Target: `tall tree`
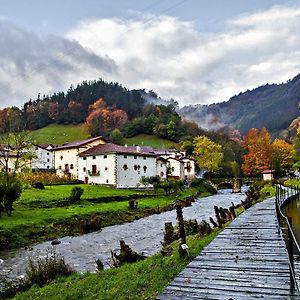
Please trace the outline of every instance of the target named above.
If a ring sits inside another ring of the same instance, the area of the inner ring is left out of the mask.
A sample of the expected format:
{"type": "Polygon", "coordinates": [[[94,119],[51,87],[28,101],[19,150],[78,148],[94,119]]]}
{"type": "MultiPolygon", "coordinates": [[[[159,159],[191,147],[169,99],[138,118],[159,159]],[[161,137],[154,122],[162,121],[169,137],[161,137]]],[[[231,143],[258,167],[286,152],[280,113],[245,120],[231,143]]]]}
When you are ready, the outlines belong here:
{"type": "Polygon", "coordinates": [[[292,145],[288,143],[281,139],[277,139],[272,143],[273,149],[273,165],[275,170],[281,173],[288,170],[291,166],[293,163],[293,159],[295,151],[294,150],[292,145]]]}
{"type": "Polygon", "coordinates": [[[244,138],[243,146],[247,152],[243,157],[244,162],[242,168],[245,174],[250,175],[254,175],[259,174],[263,171],[272,168],[272,149],[271,138],[266,128],[263,128],[260,133],[256,128],[251,128],[247,134],[244,138]]]}
{"type": "Polygon", "coordinates": [[[194,139],[194,151],[193,153],[197,162],[200,167],[208,171],[209,172],[216,172],[218,169],[224,157],[223,151],[222,150],[222,146],[212,141],[208,138],[205,136],[199,136],[194,139]]]}

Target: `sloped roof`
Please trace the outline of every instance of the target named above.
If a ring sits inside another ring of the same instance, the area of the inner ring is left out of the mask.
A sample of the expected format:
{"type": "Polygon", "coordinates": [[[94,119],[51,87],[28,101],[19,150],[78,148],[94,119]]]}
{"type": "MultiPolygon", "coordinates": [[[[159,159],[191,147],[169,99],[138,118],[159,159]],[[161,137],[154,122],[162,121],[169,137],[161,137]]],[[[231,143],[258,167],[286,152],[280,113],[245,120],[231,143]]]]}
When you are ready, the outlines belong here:
{"type": "Polygon", "coordinates": [[[61,146],[56,147],[52,150],[60,150],[74,148],[78,148],[90,143],[98,140],[102,140],[105,141],[105,139],[100,136],[96,136],[98,137],[91,138],[89,139],[76,141],[64,144],[61,146]]]}
{"type": "Polygon", "coordinates": [[[157,156],[153,153],[145,152],[141,150],[139,151],[138,152],[136,147],[130,147],[122,146],[111,143],[106,143],[108,144],[101,144],[93,147],[79,154],[79,156],[95,156],[100,154],[109,153],[117,153],[128,154],[148,156],[157,156]]]}
{"type": "Polygon", "coordinates": [[[51,146],[53,149],[54,147],[54,145],[52,144],[34,144],[34,146],[47,150],[51,150],[46,148],[50,147],[49,146],[51,146]]]}

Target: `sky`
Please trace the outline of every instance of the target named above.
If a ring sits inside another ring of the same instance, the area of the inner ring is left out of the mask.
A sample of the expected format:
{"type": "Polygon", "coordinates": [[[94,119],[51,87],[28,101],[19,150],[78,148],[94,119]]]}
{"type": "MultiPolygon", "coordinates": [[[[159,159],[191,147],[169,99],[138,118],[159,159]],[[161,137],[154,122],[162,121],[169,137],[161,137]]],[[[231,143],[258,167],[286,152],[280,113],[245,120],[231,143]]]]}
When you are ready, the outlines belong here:
{"type": "Polygon", "coordinates": [[[56,0],[0,0],[0,108],[11,106],[21,106],[31,98],[35,99],[39,93],[43,95],[67,90],[71,84],[75,86],[85,80],[103,79],[120,83],[127,88],[153,90],[165,99],[173,98],[182,106],[192,104],[209,104],[228,100],[231,96],[267,83],[280,83],[285,82],[300,73],[300,1],[260,0],[159,0],[66,0],[62,1],[56,0]]]}

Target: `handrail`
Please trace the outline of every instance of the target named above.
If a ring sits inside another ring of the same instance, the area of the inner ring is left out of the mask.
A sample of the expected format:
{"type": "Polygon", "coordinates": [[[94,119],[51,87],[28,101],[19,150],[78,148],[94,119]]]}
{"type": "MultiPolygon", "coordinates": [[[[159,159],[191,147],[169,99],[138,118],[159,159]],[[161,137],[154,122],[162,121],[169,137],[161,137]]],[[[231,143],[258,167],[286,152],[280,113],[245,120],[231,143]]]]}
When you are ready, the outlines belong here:
{"type": "Polygon", "coordinates": [[[297,196],[299,197],[299,190],[297,187],[293,188],[284,188],[280,185],[276,185],[276,192],[275,203],[277,218],[278,226],[278,230],[284,241],[285,239],[284,234],[280,225],[280,219],[285,221],[287,225],[288,239],[288,248],[285,242],[285,248],[288,254],[288,258],[290,273],[290,283],[292,289],[296,287],[297,294],[297,298],[300,299],[300,294],[295,272],[294,268],[294,264],[293,245],[294,244],[299,252],[300,254],[300,247],[292,228],[292,220],[286,216],[282,210],[282,207],[284,204],[297,196]]]}

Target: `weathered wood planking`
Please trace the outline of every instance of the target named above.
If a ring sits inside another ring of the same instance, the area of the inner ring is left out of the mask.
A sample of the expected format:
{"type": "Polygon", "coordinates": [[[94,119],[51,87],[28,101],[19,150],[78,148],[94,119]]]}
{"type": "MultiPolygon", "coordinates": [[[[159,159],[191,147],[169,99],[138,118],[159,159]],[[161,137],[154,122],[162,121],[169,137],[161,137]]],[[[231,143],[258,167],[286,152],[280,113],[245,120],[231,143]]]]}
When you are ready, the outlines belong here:
{"type": "Polygon", "coordinates": [[[278,232],[275,210],[274,197],[257,204],[249,209],[236,219],[209,245],[203,250],[201,254],[192,261],[173,281],[157,299],[161,300],[194,299],[222,299],[226,300],[247,299],[297,299],[295,291],[290,291],[290,280],[288,258],[283,241],[278,232]]]}

